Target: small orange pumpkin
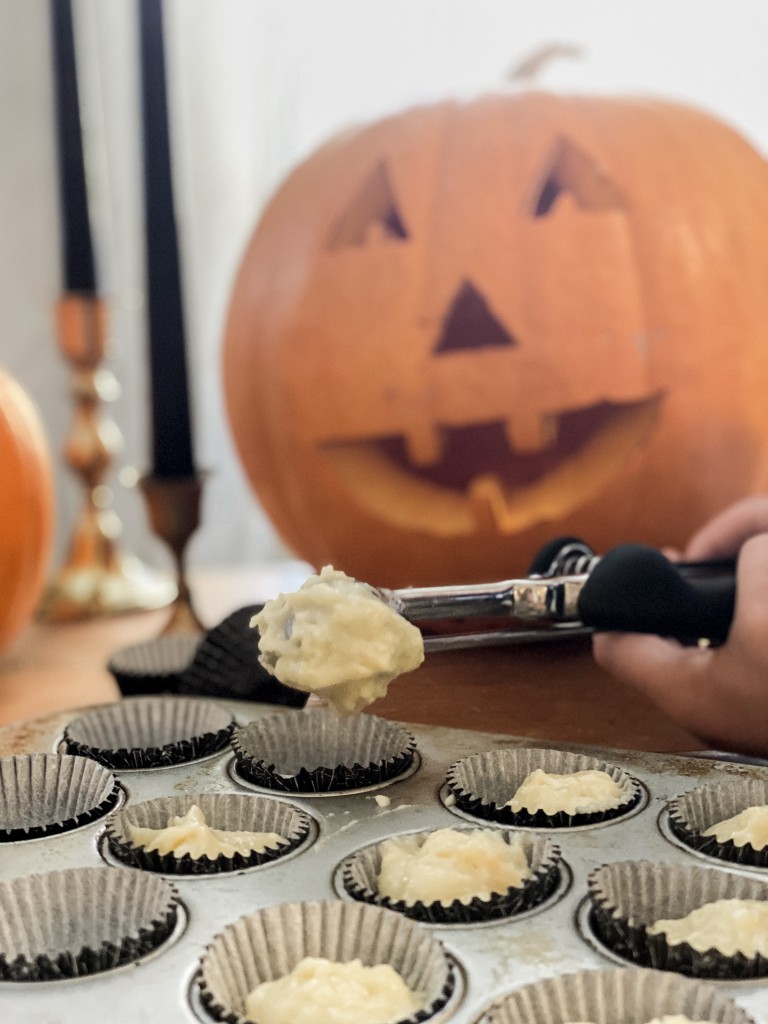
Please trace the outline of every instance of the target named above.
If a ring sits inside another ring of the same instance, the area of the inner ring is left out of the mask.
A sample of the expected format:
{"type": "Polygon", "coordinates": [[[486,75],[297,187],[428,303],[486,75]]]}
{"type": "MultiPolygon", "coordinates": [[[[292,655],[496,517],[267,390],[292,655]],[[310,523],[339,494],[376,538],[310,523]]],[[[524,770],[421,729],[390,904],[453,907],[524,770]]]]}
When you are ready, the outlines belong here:
{"type": "Polygon", "coordinates": [[[5,650],[28,622],[42,593],[51,552],[54,520],[54,496],[52,467],[46,439],[38,412],[21,386],[5,372],[0,369],[0,650],[5,650]]]}
{"type": "Polygon", "coordinates": [[[768,165],[744,138],[713,116],[667,101],[525,92],[415,107],[331,140],[292,172],[268,205],[243,257],[233,290],[223,352],[224,381],[231,428],[246,474],[277,530],[296,553],[316,566],[328,562],[372,583],[393,586],[487,580],[523,572],[540,546],[557,534],[579,534],[599,552],[627,540],[680,545],[698,525],[725,504],[768,485],[768,165]]]}

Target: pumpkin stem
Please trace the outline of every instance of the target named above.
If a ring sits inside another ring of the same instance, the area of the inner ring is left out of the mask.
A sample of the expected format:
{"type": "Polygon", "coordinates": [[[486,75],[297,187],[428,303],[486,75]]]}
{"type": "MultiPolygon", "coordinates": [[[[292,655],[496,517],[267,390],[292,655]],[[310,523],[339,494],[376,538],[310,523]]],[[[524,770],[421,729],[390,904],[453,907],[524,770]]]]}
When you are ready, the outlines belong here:
{"type": "Polygon", "coordinates": [[[532,81],[539,76],[541,69],[555,58],[564,57],[579,58],[583,56],[583,50],[574,44],[553,43],[544,46],[515,64],[507,73],[505,77],[510,82],[532,81]]]}

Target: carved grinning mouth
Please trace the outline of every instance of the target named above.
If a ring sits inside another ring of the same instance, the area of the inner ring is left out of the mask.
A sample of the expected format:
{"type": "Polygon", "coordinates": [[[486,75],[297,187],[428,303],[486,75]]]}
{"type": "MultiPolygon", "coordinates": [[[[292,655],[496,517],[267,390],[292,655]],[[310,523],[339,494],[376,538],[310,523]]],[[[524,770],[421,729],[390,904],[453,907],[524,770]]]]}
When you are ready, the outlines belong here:
{"type": "Polygon", "coordinates": [[[407,439],[399,435],[361,441],[329,441],[322,446],[350,497],[380,519],[403,528],[449,537],[475,533],[480,529],[508,535],[564,516],[599,493],[623,469],[627,459],[642,447],[657,422],[664,395],[659,394],[642,401],[624,404],[606,402],[546,418],[555,428],[552,442],[537,452],[517,452],[509,446],[507,423],[500,421],[457,427],[439,427],[442,448],[439,459],[426,465],[415,465],[409,460],[407,439]]]}

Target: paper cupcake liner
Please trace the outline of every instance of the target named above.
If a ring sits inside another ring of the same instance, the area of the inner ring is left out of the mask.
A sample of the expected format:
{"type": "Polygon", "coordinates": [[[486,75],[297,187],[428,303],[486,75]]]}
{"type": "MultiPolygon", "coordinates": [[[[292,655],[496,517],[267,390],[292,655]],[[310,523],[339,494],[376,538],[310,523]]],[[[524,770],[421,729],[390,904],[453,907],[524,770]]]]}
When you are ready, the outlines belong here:
{"type": "Polygon", "coordinates": [[[637,805],[642,794],[639,783],[622,769],[593,757],[570,752],[545,748],[523,747],[496,750],[472,755],[457,762],[448,769],[446,780],[448,788],[454,798],[456,807],[477,818],[519,827],[544,828],[564,828],[598,824],[623,816],[637,805]],[[563,812],[548,816],[542,811],[531,813],[525,810],[516,812],[506,805],[529,773],[538,768],[548,773],[563,774],[592,769],[606,771],[626,795],[626,801],[614,809],[573,815],[563,812]]]}
{"type": "Polygon", "coordinates": [[[746,866],[768,867],[768,846],[756,849],[749,843],[740,846],[729,840],[721,843],[713,836],[702,834],[712,825],[735,815],[749,807],[768,804],[768,781],[755,779],[734,779],[714,783],[695,789],[671,801],[668,806],[669,826],[674,835],[690,848],[704,854],[721,860],[746,866]]]}
{"type": "Polygon", "coordinates": [[[401,774],[412,762],[416,745],[414,737],[400,725],[368,714],[362,714],[341,718],[326,708],[313,708],[305,710],[289,711],[252,722],[234,732],[232,739],[239,774],[260,786],[278,791],[296,793],[314,793],[350,790],[379,784],[401,774]]]}
{"type": "Polygon", "coordinates": [[[82,826],[109,813],[118,803],[121,791],[114,776],[103,766],[88,758],[50,753],[31,753],[0,758],[0,842],[12,842],[57,834],[82,826]]]}
{"type": "Polygon", "coordinates": [[[183,763],[214,753],[227,747],[234,725],[234,720],[230,712],[214,703],[192,698],[166,697],[129,698],[118,704],[106,706],[87,713],[69,723],[65,729],[64,742],[68,752],[89,757],[113,769],[145,769],[183,763]]]}
{"type": "Polygon", "coordinates": [[[149,641],[122,648],[113,654],[107,666],[125,697],[164,693],[177,693],[183,674],[189,667],[200,643],[200,636],[179,633],[161,636],[149,641]]]}
{"type": "Polygon", "coordinates": [[[201,793],[189,795],[160,798],[128,806],[111,818],[106,827],[106,836],[110,851],[120,861],[140,869],[163,873],[184,875],[215,874],[240,870],[273,862],[298,848],[308,837],[311,820],[306,813],[288,804],[264,797],[228,794],[201,793]],[[245,855],[237,853],[232,856],[221,855],[216,858],[166,855],[136,845],[131,841],[130,826],[161,829],[167,826],[169,818],[186,814],[193,804],[200,807],[208,826],[229,831],[274,832],[284,837],[286,841],[278,846],[245,855]]]}
{"type": "MultiPolygon", "coordinates": [[[[543,903],[556,889],[560,880],[561,849],[547,837],[526,835],[521,838],[526,857],[533,873],[521,886],[507,889],[504,893],[492,893],[489,898],[474,897],[468,903],[455,898],[448,906],[438,901],[427,904],[420,901],[409,902],[392,899],[378,892],[378,878],[381,866],[381,843],[373,844],[358,851],[344,861],[341,868],[342,882],[347,893],[356,900],[385,907],[419,921],[432,924],[462,924],[503,919],[525,912],[543,903]]],[[[505,833],[502,838],[508,842],[519,837],[505,833]]],[[[424,840],[433,830],[428,830],[416,834],[424,840]]],[[[456,830],[471,833],[478,830],[468,827],[456,830]]]]}
{"type": "Polygon", "coordinates": [[[250,620],[264,605],[257,604],[244,607],[232,613],[206,634],[200,643],[191,662],[180,677],[177,693],[182,694],[244,700],[300,708],[306,704],[308,694],[283,685],[259,663],[258,631],[250,626],[250,620]]]}
{"type": "Polygon", "coordinates": [[[178,917],[178,895],[168,882],[156,876],[117,871],[106,867],[68,869],[22,877],[0,884],[0,979],[15,981],[45,981],[98,973],[138,959],[162,944],[173,932],[178,917]]]}
{"type": "Polygon", "coordinates": [[[604,865],[594,870],[588,878],[588,888],[592,909],[589,922],[597,938],[613,952],[637,965],[681,973],[692,977],[722,980],[737,980],[762,977],[768,974],[768,959],[760,955],[748,957],[740,953],[730,957],[715,949],[700,952],[686,942],[670,945],[664,935],[649,934],[648,929],[658,919],[680,919],[702,905],[722,899],[751,899],[768,900],[768,883],[711,868],[638,861],[625,861],[604,865]]]}
{"type": "Polygon", "coordinates": [[[274,905],[238,920],[214,938],[201,959],[197,977],[203,1003],[215,1019],[232,1024],[246,1024],[245,1005],[247,995],[259,984],[288,974],[305,956],[320,957],[344,963],[358,957],[366,967],[386,963],[400,974],[407,985],[424,999],[425,1008],[407,1019],[412,1024],[426,1020],[443,1007],[451,996],[455,983],[453,968],[440,942],[411,920],[384,908],[335,900],[274,905]]]}
{"type": "Polygon", "coordinates": [[[576,973],[557,976],[523,986],[498,1001],[477,1019],[475,1024],[566,1024],[573,1021],[591,1021],[595,1024],[639,1024],[668,1015],[682,1015],[691,1020],[704,1020],[719,1024],[754,1024],[753,1019],[713,985],[662,972],[638,968],[616,968],[601,970],[584,970],[576,973]]]}

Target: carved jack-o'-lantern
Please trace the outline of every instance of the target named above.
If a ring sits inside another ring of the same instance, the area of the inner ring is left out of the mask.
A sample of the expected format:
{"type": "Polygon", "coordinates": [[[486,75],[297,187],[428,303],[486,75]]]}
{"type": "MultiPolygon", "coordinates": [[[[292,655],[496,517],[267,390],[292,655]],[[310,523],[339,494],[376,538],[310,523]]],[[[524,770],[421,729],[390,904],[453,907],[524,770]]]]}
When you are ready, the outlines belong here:
{"type": "Polygon", "coordinates": [[[53,530],[53,473],[46,440],[37,410],[19,384],[0,369],[0,651],[8,647],[28,621],[41,594],[50,553],[53,530]]]}
{"type": "Polygon", "coordinates": [[[712,117],[675,103],[621,98],[564,97],[534,91],[416,107],[330,141],[294,171],[269,203],[246,251],[233,291],[224,349],[225,384],[231,427],[247,475],[276,528],[296,553],[316,565],[327,561],[381,586],[486,580],[523,572],[541,544],[560,534],[578,534],[599,551],[628,540],[661,545],[682,543],[693,529],[727,502],[765,486],[768,446],[768,165],[742,137],[712,117]]]}

